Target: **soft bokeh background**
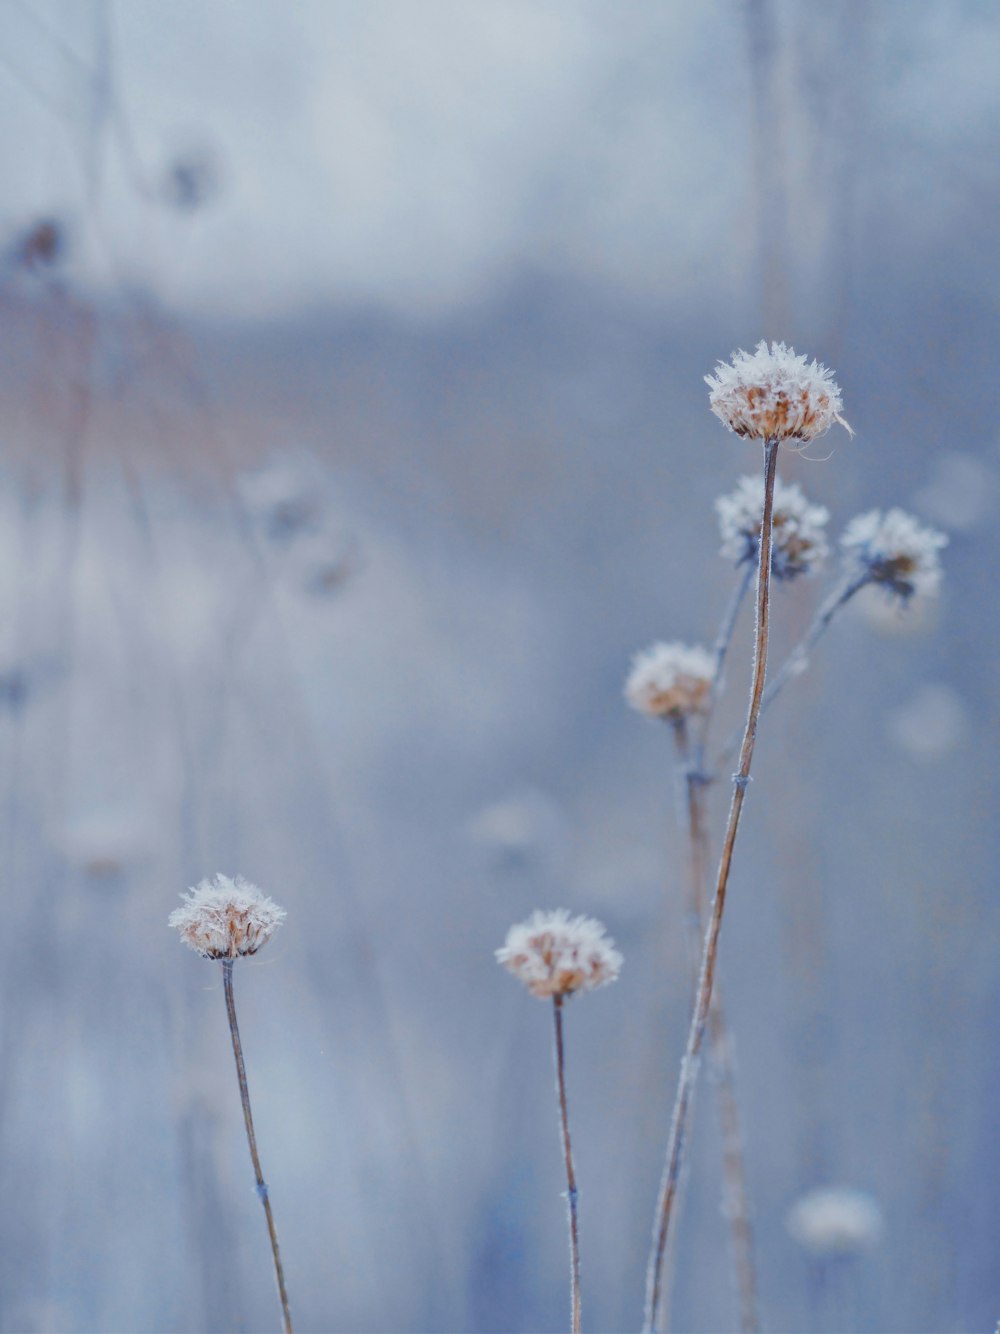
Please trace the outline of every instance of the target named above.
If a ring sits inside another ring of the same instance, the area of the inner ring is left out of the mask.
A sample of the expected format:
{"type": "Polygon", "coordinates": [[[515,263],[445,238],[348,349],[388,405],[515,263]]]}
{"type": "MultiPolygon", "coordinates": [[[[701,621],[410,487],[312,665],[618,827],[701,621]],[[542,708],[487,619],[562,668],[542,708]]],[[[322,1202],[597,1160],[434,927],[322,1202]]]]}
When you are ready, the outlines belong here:
{"type": "MultiPolygon", "coordinates": [[[[2,0],[0,326],[0,835],[4,928],[0,944],[0,1328],[6,1331],[264,1330],[277,1322],[263,1221],[252,1188],[217,969],[182,950],[164,923],[180,889],[215,870],[242,871],[288,907],[288,925],[236,981],[258,1128],[300,1331],[541,1331],[565,1327],[568,1283],[548,1014],[491,961],[508,925],[539,905],[592,912],[606,922],[628,960],[618,985],[569,1008],[569,1083],[581,1188],[585,1326],[596,1331],[638,1327],[649,1226],[689,1000],[682,936],[682,859],[667,735],[625,710],[620,691],[630,653],[656,637],[709,638],[734,578],[718,555],[712,500],[759,460],[708,415],[702,375],[736,346],[783,337],[835,368],[852,425],[781,465],[842,523],[864,507],[900,503],[951,533],[943,597],[900,618],[852,608],[762,730],[721,958],[738,1051],[764,1315],[768,1330],[991,1330],[1000,1312],[996,865],[998,400],[998,11],[984,0],[680,0],[324,0],[207,5],[186,0],[2,0]],[[808,1256],[786,1230],[787,1211],[806,1190],[832,1183],[868,1192],[885,1217],[880,1243],[834,1262],[808,1256]]],[[[676,1328],[734,1328],[712,1098],[702,1092],[677,1260],[676,1328]]],[[[803,580],[776,606],[776,653],[801,632],[822,589],[803,580]]],[[[740,718],[749,646],[741,624],[725,721],[740,718]]]]}

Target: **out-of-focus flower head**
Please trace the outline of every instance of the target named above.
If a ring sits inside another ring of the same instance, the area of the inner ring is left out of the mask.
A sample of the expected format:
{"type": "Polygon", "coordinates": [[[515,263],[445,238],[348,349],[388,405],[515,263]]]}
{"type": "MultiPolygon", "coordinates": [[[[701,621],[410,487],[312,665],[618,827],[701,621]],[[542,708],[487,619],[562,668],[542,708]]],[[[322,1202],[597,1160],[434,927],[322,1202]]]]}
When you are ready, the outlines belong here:
{"type": "Polygon", "coordinates": [[[905,602],[914,594],[929,595],[938,592],[942,574],[939,552],[949,541],[945,535],[922,524],[911,515],[897,507],[884,512],[876,509],[857,516],[849,522],[841,538],[848,575],[854,578],[864,575],[905,602]]]}
{"type": "Polygon", "coordinates": [[[241,875],[233,879],[219,873],[214,880],[206,879],[182,896],[183,904],[169,915],[168,924],[178,930],[184,943],[204,957],[214,959],[231,959],[255,954],[285,920],[286,912],[241,875]]]}
{"type": "Polygon", "coordinates": [[[504,946],[495,952],[498,962],[520,980],[534,996],[540,999],[561,998],[579,991],[593,990],[614,981],[618,976],[623,960],[599,922],[586,916],[571,917],[566,909],[552,911],[536,910],[528,920],[510,927],[504,946]]]}
{"type": "Polygon", "coordinates": [[[728,363],[719,363],[714,374],[704,377],[710,388],[710,408],[730,430],[743,437],[761,439],[810,441],[823,434],[836,422],[851,430],[841,415],[842,403],[840,391],[830,371],[815,361],[810,362],[785,344],[761,341],[752,354],[739,349],[728,363]]]}
{"type": "Polygon", "coordinates": [[[636,654],[624,688],[625,701],[633,708],[651,717],[678,721],[704,710],[708,704],[715,671],[715,659],[706,649],[677,642],[659,642],[636,654]]]}
{"type": "Polygon", "coordinates": [[[787,1213],[786,1223],[789,1233],[803,1247],[818,1256],[844,1256],[865,1251],[875,1246],[881,1238],[884,1227],[882,1212],[875,1198],[861,1191],[844,1187],[828,1187],[814,1190],[802,1196],[787,1213]]]}
{"type": "MultiPolygon", "coordinates": [[[[798,485],[784,483],[776,477],[772,513],[772,572],[777,579],[790,579],[818,568],[830,553],[824,530],[830,515],[826,508],[809,502],[798,485]]],[[[742,477],[733,492],[718,498],[715,503],[722,540],[721,554],[740,564],[757,559],[763,513],[764,486],[762,477],[742,477]]]]}

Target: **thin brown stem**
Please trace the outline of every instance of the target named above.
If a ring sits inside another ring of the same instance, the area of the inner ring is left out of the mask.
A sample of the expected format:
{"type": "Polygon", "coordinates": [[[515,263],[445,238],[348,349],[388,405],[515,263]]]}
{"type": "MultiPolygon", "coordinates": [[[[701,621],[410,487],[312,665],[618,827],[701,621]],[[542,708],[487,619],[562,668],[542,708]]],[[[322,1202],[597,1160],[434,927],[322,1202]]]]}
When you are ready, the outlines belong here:
{"type": "MultiPolygon", "coordinates": [[[[715,1081],[722,1149],[725,1214],[730,1226],[730,1237],[740,1314],[740,1327],[743,1334],[755,1334],[759,1329],[757,1289],[742,1129],[736,1083],[735,1060],[720,986],[715,982],[709,1015],[709,1041],[711,1065],[715,1081]]],[[[680,724],[674,728],[679,768],[684,776],[690,895],[698,921],[703,924],[707,909],[705,878],[708,850],[705,804],[706,786],[688,746],[686,728],[680,724]]],[[[696,969],[701,935],[694,931],[690,946],[692,969],[696,969]]],[[[665,1285],[660,1307],[665,1314],[669,1311],[669,1292],[665,1285]]]]}
{"type": "Polygon", "coordinates": [[[716,885],[703,949],[699,981],[685,1053],[682,1062],[654,1224],[653,1239],[647,1274],[645,1329],[648,1334],[657,1329],[661,1317],[662,1271],[670,1230],[672,1211],[681,1171],[689,1111],[696,1082],[698,1058],[709,1016],[720,934],[732,859],[750,772],[765,681],[768,636],[773,498],[778,442],[772,439],[764,442],[764,499],[758,559],[755,644],[750,702],[717,877],[716,885]]]}
{"type": "Polygon", "coordinates": [[[581,1321],[580,1269],[577,1210],[577,1191],[571,1145],[565,1080],[562,1012],[563,996],[554,995],[555,1056],[558,1100],[560,1110],[562,1142],[567,1182],[567,1208],[569,1229],[571,1284],[571,1312],[572,1334],[580,1334],[581,1321]]]}
{"type": "Polygon", "coordinates": [[[282,1311],[284,1334],[292,1334],[292,1324],[277,1236],[267,1186],[264,1180],[257,1148],[244,1062],[235,1006],[232,975],[233,959],[222,959],[225,998],[247,1137],[255,1178],[257,1191],[264,1208],[272,1251],[275,1274],[282,1311]]]}

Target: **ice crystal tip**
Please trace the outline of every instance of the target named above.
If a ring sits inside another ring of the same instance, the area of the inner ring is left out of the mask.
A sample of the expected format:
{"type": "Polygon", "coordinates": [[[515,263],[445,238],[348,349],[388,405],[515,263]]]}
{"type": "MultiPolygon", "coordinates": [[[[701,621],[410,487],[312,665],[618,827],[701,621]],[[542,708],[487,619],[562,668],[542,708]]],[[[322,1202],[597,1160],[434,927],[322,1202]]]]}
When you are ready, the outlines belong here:
{"type": "Polygon", "coordinates": [[[219,873],[213,880],[205,879],[182,896],[183,904],[169,915],[168,924],[178,930],[184,943],[204,957],[214,959],[232,959],[254,954],[263,946],[285,919],[287,913],[255,886],[239,875],[233,879],[219,873]]]}
{"type": "Polygon", "coordinates": [[[786,1226],[794,1240],[817,1256],[844,1256],[868,1250],[877,1244],[883,1234],[884,1222],[881,1210],[874,1197],[861,1191],[844,1187],[826,1187],[807,1192],[793,1205],[786,1216],[786,1226]]]}
{"type": "MultiPolygon", "coordinates": [[[[830,516],[827,508],[810,503],[799,486],[776,478],[772,514],[772,572],[777,579],[789,579],[816,570],[830,554],[825,531],[830,516]]],[[[742,477],[733,492],[718,498],[715,503],[722,541],[721,554],[739,564],[757,559],[763,513],[764,486],[762,477],[742,477]]]]}
{"type": "Polygon", "coordinates": [[[922,524],[910,514],[897,507],[884,512],[876,509],[857,516],[849,522],[841,538],[848,575],[854,578],[867,575],[868,579],[905,602],[914,594],[933,595],[939,590],[942,574],[939,552],[948,542],[947,536],[922,524]]]}
{"type": "Polygon", "coordinates": [[[714,374],[703,378],[710,387],[710,410],[732,431],[743,437],[758,439],[810,441],[823,434],[836,422],[853,434],[850,427],[841,415],[842,398],[831,371],[782,343],[760,341],[752,354],[739,349],[728,363],[719,363],[714,374]]]}
{"type": "Polygon", "coordinates": [[[599,921],[583,916],[571,917],[566,909],[552,911],[536,910],[528,920],[510,927],[504,946],[495,952],[498,962],[519,979],[536,998],[543,999],[564,997],[579,991],[593,990],[614,981],[618,976],[623,960],[599,921]]]}
{"type": "Polygon", "coordinates": [[[706,649],[677,642],[658,642],[635,655],[624,689],[625,699],[632,708],[651,717],[678,721],[707,709],[715,672],[715,659],[706,649]]]}

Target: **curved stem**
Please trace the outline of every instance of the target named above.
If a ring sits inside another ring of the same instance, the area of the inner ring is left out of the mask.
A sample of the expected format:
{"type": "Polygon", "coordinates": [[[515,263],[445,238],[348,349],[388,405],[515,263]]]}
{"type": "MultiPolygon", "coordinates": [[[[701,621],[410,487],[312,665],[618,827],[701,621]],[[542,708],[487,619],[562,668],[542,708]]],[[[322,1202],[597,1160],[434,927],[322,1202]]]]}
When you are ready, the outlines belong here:
{"type": "Polygon", "coordinates": [[[262,1172],[257,1147],[250,1103],[248,1086],[236,1013],[232,981],[233,959],[222,959],[225,998],[246,1131],[258,1194],[264,1207],[270,1241],[277,1284],[282,1310],[284,1334],[292,1334],[292,1324],[277,1236],[267,1188],[262,1172]]]}
{"type": "Polygon", "coordinates": [[[747,561],[743,566],[738,583],[734,589],[720,625],[713,648],[714,669],[712,683],[706,709],[701,719],[696,738],[693,765],[700,770],[704,763],[704,754],[709,728],[723,684],[725,662],[732,639],[740,610],[755,573],[755,567],[752,561],[747,561]]]}
{"type": "Polygon", "coordinates": [[[765,679],[768,637],[773,499],[778,440],[764,441],[764,498],[757,570],[756,625],[751,695],[714,894],[704,945],[696,999],[678,1084],[663,1175],[656,1210],[652,1245],[647,1274],[645,1330],[652,1334],[660,1318],[663,1261],[668,1243],[673,1204],[680,1176],[689,1110],[697,1077],[698,1058],[709,1015],[717,958],[718,944],[732,858],[752,762],[765,679]]]}
{"type": "Polygon", "coordinates": [[[561,1122],[561,1132],[567,1182],[567,1206],[569,1229],[571,1280],[571,1310],[572,1334],[580,1334],[581,1322],[580,1271],[577,1208],[577,1192],[571,1146],[564,1069],[564,1056],[562,1014],[563,996],[553,996],[555,1035],[555,1056],[557,1080],[557,1089],[561,1122]]]}

